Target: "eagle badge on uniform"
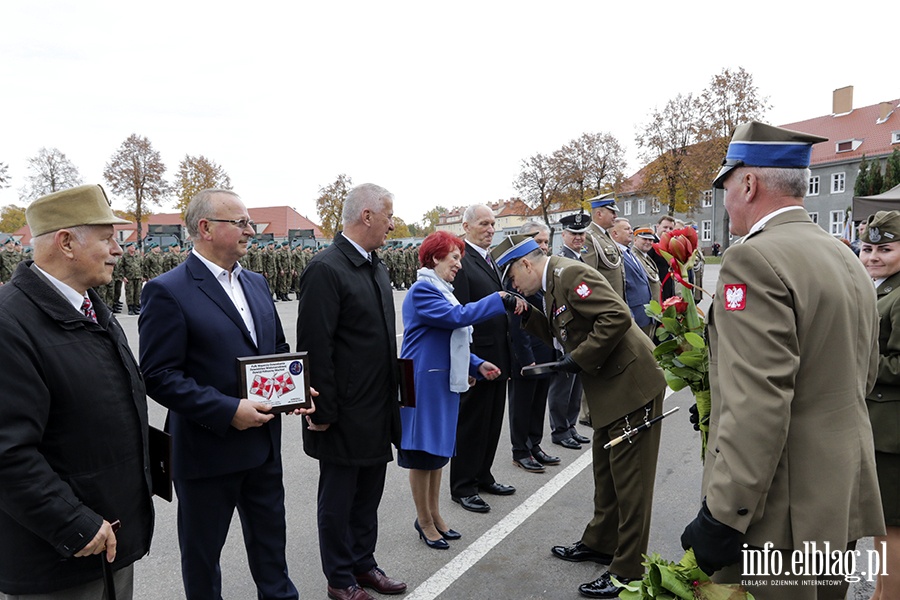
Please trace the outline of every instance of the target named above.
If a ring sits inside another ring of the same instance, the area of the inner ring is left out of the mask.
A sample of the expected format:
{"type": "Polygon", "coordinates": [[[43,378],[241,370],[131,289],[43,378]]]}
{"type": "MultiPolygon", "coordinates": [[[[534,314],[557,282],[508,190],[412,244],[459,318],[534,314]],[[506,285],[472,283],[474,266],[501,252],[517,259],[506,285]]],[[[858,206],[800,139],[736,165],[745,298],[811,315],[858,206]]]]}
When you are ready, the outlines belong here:
{"type": "Polygon", "coordinates": [[[744,310],[746,306],[746,302],[747,288],[746,284],[726,284],[724,287],[725,305],[725,309],[731,311],[744,310]]]}
{"type": "Polygon", "coordinates": [[[591,295],[592,290],[583,280],[574,290],[577,295],[582,299],[585,299],[591,295]]]}

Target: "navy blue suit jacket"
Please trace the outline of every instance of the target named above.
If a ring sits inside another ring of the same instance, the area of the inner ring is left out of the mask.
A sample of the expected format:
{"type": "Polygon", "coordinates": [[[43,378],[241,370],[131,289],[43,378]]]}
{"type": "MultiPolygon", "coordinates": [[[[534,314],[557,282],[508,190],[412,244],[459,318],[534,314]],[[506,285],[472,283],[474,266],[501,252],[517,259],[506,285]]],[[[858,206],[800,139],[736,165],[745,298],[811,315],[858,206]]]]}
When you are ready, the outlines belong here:
{"type": "Polygon", "coordinates": [[[169,409],[166,426],[173,438],[173,477],[185,479],[216,476],[260,466],[272,454],[280,459],[281,417],[277,416],[262,427],[239,431],[230,425],[240,400],[237,357],[282,353],[289,349],[265,279],[259,274],[243,270],[238,278],[254,319],[257,341],[255,345],[237,309],[208,268],[192,253],[180,266],[148,282],[143,288],[139,321],[140,343],[140,362],[149,396],[169,409]]]}

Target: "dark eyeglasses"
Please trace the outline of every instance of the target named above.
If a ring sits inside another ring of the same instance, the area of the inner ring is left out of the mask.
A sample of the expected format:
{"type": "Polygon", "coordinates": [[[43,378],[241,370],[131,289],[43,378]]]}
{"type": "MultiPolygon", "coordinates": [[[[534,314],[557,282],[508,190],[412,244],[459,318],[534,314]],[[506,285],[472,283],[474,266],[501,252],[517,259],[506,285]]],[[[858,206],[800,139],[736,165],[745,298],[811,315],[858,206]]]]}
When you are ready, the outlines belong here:
{"type": "Polygon", "coordinates": [[[246,219],[216,219],[208,218],[207,221],[217,222],[230,223],[236,226],[241,229],[245,229],[248,226],[255,229],[256,224],[254,221],[246,219]]]}

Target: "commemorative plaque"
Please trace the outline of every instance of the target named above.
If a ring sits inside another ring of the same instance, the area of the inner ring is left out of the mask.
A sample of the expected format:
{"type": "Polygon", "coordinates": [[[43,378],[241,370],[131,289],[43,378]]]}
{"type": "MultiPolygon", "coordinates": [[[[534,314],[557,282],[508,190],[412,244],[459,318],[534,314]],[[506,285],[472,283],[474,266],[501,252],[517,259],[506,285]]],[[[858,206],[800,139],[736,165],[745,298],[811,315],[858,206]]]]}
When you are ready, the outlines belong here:
{"type": "Polygon", "coordinates": [[[311,408],[309,388],[308,361],[306,352],[243,357],[237,357],[241,397],[271,405],[273,413],[288,412],[301,408],[311,408]]]}

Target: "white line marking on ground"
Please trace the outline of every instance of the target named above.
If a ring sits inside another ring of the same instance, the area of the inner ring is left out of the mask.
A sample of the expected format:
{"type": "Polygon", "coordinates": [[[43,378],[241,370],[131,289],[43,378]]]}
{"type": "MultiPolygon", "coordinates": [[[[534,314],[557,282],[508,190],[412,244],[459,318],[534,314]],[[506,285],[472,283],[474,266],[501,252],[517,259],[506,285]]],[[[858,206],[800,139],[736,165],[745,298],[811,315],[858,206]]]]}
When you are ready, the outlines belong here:
{"type": "MultiPolygon", "coordinates": [[[[498,544],[541,507],[591,463],[592,451],[590,447],[572,463],[561,471],[491,528],[405,597],[405,600],[433,600],[443,592],[498,544]]],[[[672,390],[666,389],[666,399],[672,394],[672,390]]]]}

